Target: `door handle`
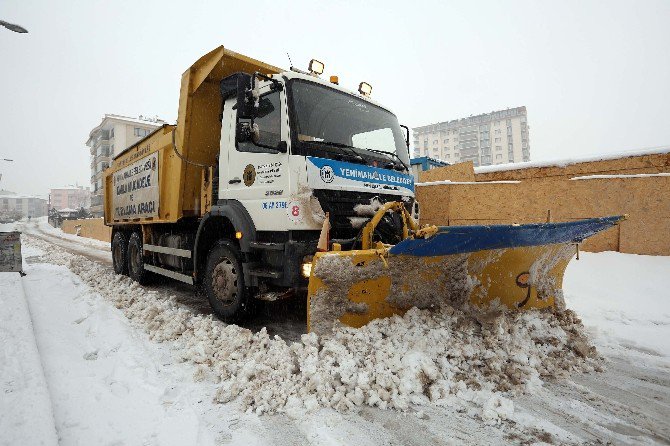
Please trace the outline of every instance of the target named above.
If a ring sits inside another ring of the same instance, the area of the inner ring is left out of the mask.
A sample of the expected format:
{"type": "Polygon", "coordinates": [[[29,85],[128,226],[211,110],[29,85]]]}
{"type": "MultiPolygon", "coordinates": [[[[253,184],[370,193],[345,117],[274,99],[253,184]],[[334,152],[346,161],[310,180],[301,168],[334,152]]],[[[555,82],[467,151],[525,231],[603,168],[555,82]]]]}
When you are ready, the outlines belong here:
{"type": "Polygon", "coordinates": [[[241,183],[241,179],[239,178],[234,178],[228,181],[230,182],[227,183],[232,184],[241,183]]]}

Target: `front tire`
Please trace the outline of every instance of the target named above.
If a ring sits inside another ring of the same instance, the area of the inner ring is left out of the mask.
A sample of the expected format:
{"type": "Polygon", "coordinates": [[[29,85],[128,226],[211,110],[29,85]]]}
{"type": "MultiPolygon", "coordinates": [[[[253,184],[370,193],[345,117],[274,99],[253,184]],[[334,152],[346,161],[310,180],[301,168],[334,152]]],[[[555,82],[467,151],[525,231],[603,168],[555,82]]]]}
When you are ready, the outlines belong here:
{"type": "Polygon", "coordinates": [[[203,283],[203,289],[215,314],[226,323],[236,323],[245,319],[252,313],[251,300],[250,294],[244,283],[244,275],[242,265],[241,254],[238,247],[232,242],[228,240],[220,240],[211,249],[208,255],[203,283]]]}
{"type": "Polygon", "coordinates": [[[121,275],[128,275],[127,251],[128,245],[126,234],[120,231],[116,231],[112,240],[111,246],[113,265],[114,273],[121,275]]]}
{"type": "Polygon", "coordinates": [[[141,234],[137,232],[133,232],[128,241],[127,260],[128,275],[134,280],[143,285],[147,283],[150,275],[149,271],[145,270],[144,265],[144,261],[142,245],[142,238],[141,234]]]}

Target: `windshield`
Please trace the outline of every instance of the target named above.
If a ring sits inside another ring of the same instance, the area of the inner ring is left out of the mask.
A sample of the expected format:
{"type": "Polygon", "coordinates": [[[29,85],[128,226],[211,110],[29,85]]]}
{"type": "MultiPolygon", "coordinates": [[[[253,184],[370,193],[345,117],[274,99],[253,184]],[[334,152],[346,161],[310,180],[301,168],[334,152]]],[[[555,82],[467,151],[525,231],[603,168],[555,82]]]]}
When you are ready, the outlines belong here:
{"type": "Polygon", "coordinates": [[[291,95],[295,119],[294,130],[297,134],[298,143],[312,141],[344,145],[362,149],[376,150],[396,154],[404,163],[409,163],[408,154],[403,132],[395,115],[381,108],[355,96],[307,81],[296,80],[291,83],[291,95]]]}

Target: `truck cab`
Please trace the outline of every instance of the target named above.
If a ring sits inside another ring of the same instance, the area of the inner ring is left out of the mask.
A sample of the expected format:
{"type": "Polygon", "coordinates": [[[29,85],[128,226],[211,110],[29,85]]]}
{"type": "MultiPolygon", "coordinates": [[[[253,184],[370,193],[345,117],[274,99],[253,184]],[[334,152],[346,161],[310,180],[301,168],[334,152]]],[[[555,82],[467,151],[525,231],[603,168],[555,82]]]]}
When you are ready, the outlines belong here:
{"type": "MultiPolygon", "coordinates": [[[[365,95],[355,93],[313,75],[288,70],[248,87],[248,98],[238,94],[238,90],[226,87],[235,84],[228,79],[222,80],[222,98],[223,102],[218,199],[240,201],[253,221],[259,241],[290,240],[317,240],[327,213],[329,217],[331,239],[337,241],[346,249],[355,247],[357,234],[370,213],[369,208],[388,201],[404,200],[413,211],[414,197],[413,178],[408,174],[409,157],[406,137],[395,115],[365,95]]],[[[392,240],[393,221],[380,225],[386,243],[394,243],[400,240],[392,240]]],[[[255,82],[245,74],[235,74],[235,78],[244,86],[255,82]]]]}

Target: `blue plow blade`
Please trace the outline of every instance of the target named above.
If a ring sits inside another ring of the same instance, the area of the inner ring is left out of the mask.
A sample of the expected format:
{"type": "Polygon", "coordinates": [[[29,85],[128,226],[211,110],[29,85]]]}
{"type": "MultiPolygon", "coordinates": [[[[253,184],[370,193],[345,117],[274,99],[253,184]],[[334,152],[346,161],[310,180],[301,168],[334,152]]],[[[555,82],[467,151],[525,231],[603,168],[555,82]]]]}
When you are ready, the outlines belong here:
{"type": "Polygon", "coordinates": [[[426,239],[406,239],[392,247],[389,252],[394,255],[408,255],[420,257],[439,256],[474,252],[486,250],[565,243],[577,243],[599,232],[614,226],[625,218],[624,216],[610,216],[567,222],[514,225],[494,225],[452,226],[440,227],[436,234],[426,239]]]}

